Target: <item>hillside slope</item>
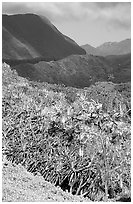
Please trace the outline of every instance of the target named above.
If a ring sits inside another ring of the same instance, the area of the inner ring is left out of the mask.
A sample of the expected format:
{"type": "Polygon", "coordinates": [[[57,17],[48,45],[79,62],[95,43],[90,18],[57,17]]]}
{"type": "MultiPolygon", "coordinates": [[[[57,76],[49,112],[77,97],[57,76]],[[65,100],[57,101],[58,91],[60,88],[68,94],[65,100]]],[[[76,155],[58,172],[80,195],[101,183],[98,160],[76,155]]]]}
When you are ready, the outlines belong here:
{"type": "Polygon", "coordinates": [[[11,163],[11,162],[6,161],[3,166],[2,173],[3,171],[2,180],[3,191],[2,194],[2,201],[7,202],[89,202],[89,199],[82,198],[82,196],[74,196],[69,193],[65,192],[58,187],[56,187],[48,182],[44,180],[43,176],[38,175],[34,176],[34,175],[26,171],[26,169],[20,165],[16,165],[11,163]]]}
{"type": "Polygon", "coordinates": [[[106,56],[106,58],[105,58],[108,62],[111,67],[113,67],[113,74],[116,79],[117,79],[117,83],[126,82],[131,81],[131,54],[128,54],[124,55],[120,55],[114,56],[116,55],[110,56],[106,56]]]}
{"type": "Polygon", "coordinates": [[[106,58],[98,56],[82,55],[72,55],[61,60],[48,62],[41,61],[41,62],[35,64],[27,63],[22,64],[14,66],[11,67],[16,70],[20,76],[27,78],[34,81],[46,82],[58,84],[64,84],[67,86],[77,87],[79,88],[88,87],[98,81],[111,81],[115,83],[128,82],[131,80],[131,55],[129,54],[130,55],[118,56],[111,56],[106,58]]]}
{"type": "Polygon", "coordinates": [[[39,57],[43,57],[46,60],[50,58],[51,60],[63,58],[72,54],[85,54],[85,51],[72,40],[68,37],[63,35],[49,20],[44,17],[33,14],[18,14],[14,15],[3,15],[2,18],[2,28],[3,26],[2,33],[2,58],[5,59],[30,59],[39,57]]]}
{"type": "Polygon", "coordinates": [[[3,169],[3,201],[72,201],[77,198],[65,193],[64,193],[43,180],[43,178],[47,181],[60,186],[63,190],[67,190],[75,195],[79,195],[86,196],[93,201],[101,201],[113,199],[115,201],[124,196],[124,199],[131,201],[131,174],[130,170],[131,152],[130,146],[131,142],[130,123],[130,117],[131,113],[130,104],[130,83],[126,84],[116,84],[104,82],[97,83],[89,88],[83,89],[79,89],[42,83],[31,82],[23,78],[18,76],[16,72],[11,70],[7,64],[3,64],[2,69],[2,80],[3,84],[2,89],[2,117],[3,115],[2,128],[3,132],[2,137],[2,150],[4,156],[14,164],[12,165],[5,163],[3,169]],[[107,142],[107,147],[105,146],[107,152],[108,170],[112,174],[106,174],[104,162],[105,159],[103,145],[102,141],[107,142]],[[105,198],[105,179],[108,178],[109,184],[109,196],[105,198]],[[85,141],[84,152],[81,156],[81,146],[85,141]],[[24,168],[33,174],[28,174],[24,168]],[[78,136],[82,136],[80,140],[78,136]]]}

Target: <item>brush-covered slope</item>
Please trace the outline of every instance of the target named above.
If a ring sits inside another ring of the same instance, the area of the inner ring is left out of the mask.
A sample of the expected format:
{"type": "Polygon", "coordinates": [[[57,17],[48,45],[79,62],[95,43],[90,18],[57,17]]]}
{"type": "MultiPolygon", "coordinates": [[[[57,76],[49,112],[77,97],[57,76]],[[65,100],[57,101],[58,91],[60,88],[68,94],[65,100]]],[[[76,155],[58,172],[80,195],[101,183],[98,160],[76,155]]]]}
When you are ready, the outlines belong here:
{"type": "Polygon", "coordinates": [[[40,57],[42,57],[47,60],[47,58],[54,59],[59,59],[63,58],[72,54],[85,54],[85,51],[72,40],[68,37],[63,35],[49,20],[44,17],[33,14],[19,14],[15,15],[3,15],[2,18],[2,54],[3,54],[2,58],[5,59],[30,59],[40,57]]]}
{"type": "Polygon", "coordinates": [[[25,77],[31,80],[36,81],[41,81],[52,83],[60,84],[64,84],[68,86],[79,87],[83,87],[88,86],[96,81],[107,81],[108,77],[107,71],[108,72],[110,73],[111,69],[105,61],[104,58],[97,57],[86,55],[72,55],[70,56],[65,58],[57,61],[46,62],[42,61],[38,63],[34,64],[28,63],[18,65],[13,67],[18,73],[20,76],[25,77]]]}
{"type": "Polygon", "coordinates": [[[103,44],[95,48],[88,44],[81,46],[87,53],[87,54],[91,54],[100,56],[115,55],[121,55],[131,53],[131,39],[127,39],[119,42],[106,42],[103,44]]]}
{"type": "Polygon", "coordinates": [[[94,83],[98,81],[111,81],[115,83],[128,82],[131,80],[131,55],[129,54],[130,55],[118,56],[112,56],[105,58],[105,57],[85,55],[72,55],[63,59],[56,61],[46,62],[42,61],[38,63],[34,64],[28,63],[20,64],[16,66],[11,67],[16,70],[20,76],[27,78],[31,80],[36,81],[46,82],[58,84],[64,84],[68,86],[71,86],[80,88],[87,87],[94,83]]]}
{"type": "Polygon", "coordinates": [[[106,60],[107,60],[111,67],[113,67],[113,75],[116,80],[117,78],[117,83],[124,82],[132,81],[131,80],[131,54],[128,54],[124,55],[120,55],[114,56],[116,55],[110,56],[106,56],[106,60]]]}
{"type": "Polygon", "coordinates": [[[71,193],[63,192],[60,187],[56,187],[50,183],[46,181],[45,181],[43,177],[39,175],[35,176],[32,174],[26,171],[26,169],[20,165],[16,165],[11,163],[12,162],[5,161],[3,166],[2,173],[2,187],[3,185],[2,194],[2,198],[3,202],[86,202],[90,199],[86,199],[80,196],[76,196],[69,194],[71,193]]]}
{"type": "Polygon", "coordinates": [[[2,99],[2,148],[3,158],[11,162],[3,164],[3,201],[80,201],[84,201],[83,196],[87,199],[96,202],[101,201],[117,201],[123,198],[131,202],[131,134],[130,127],[131,123],[130,94],[130,83],[126,84],[116,85],[110,82],[100,82],[86,89],[79,89],[54,85],[45,83],[32,82],[18,76],[16,72],[11,70],[9,66],[4,63],[2,67],[2,92],[3,90],[2,99]],[[54,185],[61,187],[56,189],[54,185]],[[63,192],[61,189],[70,193],[63,192]],[[72,195],[80,195],[76,197],[72,195]]]}

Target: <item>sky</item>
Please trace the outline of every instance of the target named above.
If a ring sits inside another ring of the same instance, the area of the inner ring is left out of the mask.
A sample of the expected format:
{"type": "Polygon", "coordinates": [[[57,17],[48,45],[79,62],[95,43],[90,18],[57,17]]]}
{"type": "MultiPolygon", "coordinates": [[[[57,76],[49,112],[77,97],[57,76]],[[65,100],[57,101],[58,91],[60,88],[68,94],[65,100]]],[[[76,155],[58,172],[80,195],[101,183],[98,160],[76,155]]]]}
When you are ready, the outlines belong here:
{"type": "Polygon", "coordinates": [[[89,44],[95,47],[100,45],[105,42],[120,41],[131,37],[131,3],[125,2],[2,2],[2,13],[7,14],[29,13],[33,13],[47,17],[58,29],[60,31],[74,40],[80,45],[89,44]]]}

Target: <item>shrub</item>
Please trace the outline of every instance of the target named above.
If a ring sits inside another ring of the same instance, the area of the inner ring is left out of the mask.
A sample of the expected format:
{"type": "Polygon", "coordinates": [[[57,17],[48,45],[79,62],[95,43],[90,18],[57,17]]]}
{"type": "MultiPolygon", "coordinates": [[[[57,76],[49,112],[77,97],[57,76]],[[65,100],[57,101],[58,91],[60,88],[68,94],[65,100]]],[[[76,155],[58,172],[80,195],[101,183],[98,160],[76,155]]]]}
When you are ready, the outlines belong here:
{"type": "MultiPolygon", "coordinates": [[[[115,113],[113,116],[103,112],[101,104],[86,101],[81,97],[64,111],[61,104],[46,108],[41,111],[36,108],[29,111],[29,109],[25,110],[18,114],[16,114],[14,110],[10,115],[12,119],[12,125],[7,127],[4,136],[5,144],[5,153],[8,159],[12,159],[12,162],[20,163],[25,166],[27,170],[36,174],[37,172],[41,173],[46,180],[60,186],[65,190],[69,190],[72,194],[88,196],[92,200],[106,200],[110,197],[111,198],[117,196],[126,189],[130,190],[130,131],[129,124],[122,122],[121,117],[117,118],[115,113]]],[[[28,102],[29,106],[35,107],[32,100],[30,105],[29,100],[28,102]]]]}
{"type": "Polygon", "coordinates": [[[68,103],[65,94],[61,92],[58,93],[51,90],[48,91],[47,88],[42,88],[34,87],[29,83],[22,84],[15,81],[14,83],[8,85],[4,88],[3,105],[3,152],[9,160],[18,164],[22,164],[27,170],[35,174],[39,173],[48,181],[56,185],[60,186],[63,190],[67,190],[73,194],[87,196],[93,201],[106,201],[110,199],[116,200],[123,195],[128,194],[130,197],[131,181],[131,174],[130,170],[131,162],[131,147],[130,118],[123,109],[123,107],[115,109],[112,112],[106,111],[102,104],[93,100],[88,100],[88,96],[81,90],[77,93],[73,103],[68,103]]]}

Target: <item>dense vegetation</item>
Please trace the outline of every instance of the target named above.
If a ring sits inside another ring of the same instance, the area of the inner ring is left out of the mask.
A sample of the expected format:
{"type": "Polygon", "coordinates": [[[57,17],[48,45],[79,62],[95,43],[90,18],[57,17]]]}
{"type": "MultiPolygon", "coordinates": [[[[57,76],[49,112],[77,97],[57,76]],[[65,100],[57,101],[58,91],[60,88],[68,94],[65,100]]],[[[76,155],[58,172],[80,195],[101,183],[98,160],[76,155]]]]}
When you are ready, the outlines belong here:
{"type": "Polygon", "coordinates": [[[26,169],[34,174],[40,173],[46,180],[61,188],[70,192],[75,195],[82,195],[94,201],[106,201],[111,200],[116,201],[123,197],[130,198],[131,184],[131,147],[130,116],[131,112],[130,107],[130,84],[113,85],[113,83],[101,82],[97,83],[89,88],[82,89],[78,89],[62,86],[52,85],[45,83],[38,83],[31,82],[26,79],[17,76],[16,72],[12,70],[4,63],[3,71],[3,152],[9,160],[17,164],[22,164],[26,169]]]}
{"type": "Polygon", "coordinates": [[[20,163],[20,165],[14,164],[9,161],[8,162],[5,158],[2,170],[2,201],[5,202],[89,202],[90,200],[81,196],[79,196],[73,195],[68,192],[63,191],[60,187],[56,187],[52,184],[49,182],[45,181],[43,177],[39,174],[35,176],[31,173],[26,170],[20,163]]]}
{"type": "Polygon", "coordinates": [[[29,63],[34,64],[38,63],[40,61],[44,61],[48,62],[54,60],[60,60],[57,58],[52,57],[46,56],[48,57],[44,56],[46,57],[38,57],[31,59],[24,59],[20,60],[10,59],[4,59],[3,57],[2,61],[4,64],[4,62],[8,64],[10,64],[10,66],[15,66],[21,64],[29,63]]]}
{"type": "Polygon", "coordinates": [[[79,88],[89,87],[90,85],[95,83],[99,81],[101,82],[106,81],[116,83],[126,83],[131,81],[131,54],[126,54],[128,55],[113,56],[101,57],[103,56],[83,55],[72,55],[67,57],[60,60],[55,59],[55,61],[51,61],[50,58],[41,59],[37,58],[32,60],[24,60],[14,61],[9,60],[9,64],[12,65],[11,67],[17,71],[18,75],[26,78],[33,81],[43,82],[47,82],[53,84],[64,84],[68,86],[79,88]],[[45,62],[49,60],[50,62],[45,62]]]}

